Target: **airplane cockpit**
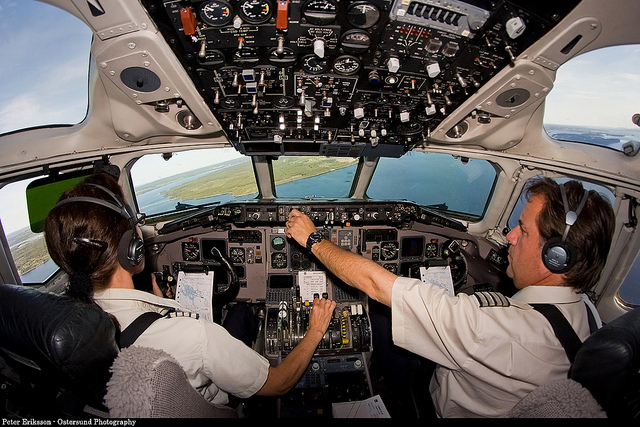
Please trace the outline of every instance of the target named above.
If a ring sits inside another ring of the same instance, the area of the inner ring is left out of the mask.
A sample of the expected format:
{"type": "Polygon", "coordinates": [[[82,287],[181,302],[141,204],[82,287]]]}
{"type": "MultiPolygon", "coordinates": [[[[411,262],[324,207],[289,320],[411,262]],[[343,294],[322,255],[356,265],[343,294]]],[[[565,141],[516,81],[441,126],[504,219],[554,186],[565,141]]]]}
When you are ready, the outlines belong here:
{"type": "MultiPolygon", "coordinates": [[[[25,51],[0,67],[2,75],[13,73],[0,108],[0,193],[7,202],[0,210],[0,283],[63,295],[70,277],[52,261],[43,238],[43,221],[64,191],[96,172],[109,174],[122,186],[127,204],[137,213],[145,251],[145,270],[133,278],[137,289],[151,292],[151,274],[165,296],[210,322],[224,324],[232,307],[248,307],[256,325],[249,346],[277,367],[306,335],[313,298],[327,298],[337,303],[328,328],[295,387],[279,399],[250,398],[241,403],[246,418],[374,417],[372,407],[391,418],[419,417],[429,411],[429,376],[416,375],[410,389],[394,389],[377,351],[393,343],[385,335],[390,312],[362,292],[346,284],[285,232],[290,212],[297,210],[309,217],[323,238],[398,275],[444,288],[451,295],[476,295],[494,306],[496,295],[512,296],[518,291],[509,275],[509,231],[519,226],[527,181],[544,175],[560,183],[576,179],[611,202],[615,216],[614,239],[600,281],[588,295],[605,325],[640,306],[637,209],[640,192],[640,114],[637,95],[640,4],[634,1],[424,0],[30,0],[19,6],[0,2],[0,38],[7,40],[0,52],[27,39],[28,30],[9,27],[8,22],[52,26],[37,42],[43,63],[18,72],[25,51]],[[57,69],[45,62],[48,56],[64,58],[57,69]],[[82,89],[64,86],[79,73],[82,89]],[[63,55],[73,51],[80,50],[76,65],[63,55]],[[57,98],[28,98],[51,91],[57,98]],[[54,110],[47,115],[35,99],[54,110]],[[61,116],[75,109],[77,119],[61,116]],[[624,61],[614,72],[605,67],[624,61]]],[[[0,363],[1,397],[6,401],[3,419],[29,417],[24,396],[17,400],[11,391],[19,388],[12,363],[0,363]]],[[[13,351],[0,343],[0,361],[13,358],[13,351]]]]}

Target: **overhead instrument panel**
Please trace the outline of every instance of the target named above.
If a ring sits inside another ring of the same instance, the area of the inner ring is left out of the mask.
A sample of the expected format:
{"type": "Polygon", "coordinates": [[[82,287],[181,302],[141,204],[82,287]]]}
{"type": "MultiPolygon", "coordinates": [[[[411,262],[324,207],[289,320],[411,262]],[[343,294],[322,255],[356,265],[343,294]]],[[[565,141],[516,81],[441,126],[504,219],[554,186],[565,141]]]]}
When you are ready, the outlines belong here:
{"type": "MultiPolygon", "coordinates": [[[[561,20],[579,2],[575,0],[560,2],[546,0],[524,7],[517,1],[365,0],[361,1],[315,0],[142,0],[145,6],[217,118],[228,138],[240,152],[250,155],[315,154],[334,156],[381,156],[398,157],[429,136],[445,118],[502,69],[513,64],[515,58],[561,20]]],[[[480,114],[477,120],[491,120],[487,115],[480,114]]]]}

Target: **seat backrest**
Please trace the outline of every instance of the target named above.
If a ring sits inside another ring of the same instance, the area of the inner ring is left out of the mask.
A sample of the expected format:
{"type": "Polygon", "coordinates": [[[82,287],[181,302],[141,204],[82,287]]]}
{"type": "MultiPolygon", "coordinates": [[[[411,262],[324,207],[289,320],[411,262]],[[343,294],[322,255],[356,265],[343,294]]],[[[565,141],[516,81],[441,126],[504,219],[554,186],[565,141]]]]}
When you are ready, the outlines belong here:
{"type": "Polygon", "coordinates": [[[232,408],[211,404],[191,386],[183,369],[175,359],[162,350],[134,345],[122,350],[111,367],[112,375],[107,385],[107,392],[104,400],[111,417],[120,418],[236,418],[237,414],[232,408]]]}
{"type": "Polygon", "coordinates": [[[640,309],[635,309],[614,320],[593,333],[582,345],[578,351],[569,377],[586,387],[607,413],[610,418],[637,418],[640,414],[640,309]]]}
{"type": "MultiPolygon", "coordinates": [[[[55,399],[61,390],[70,393],[82,403],[100,407],[106,390],[106,384],[110,376],[109,369],[119,350],[116,340],[116,326],[108,315],[97,307],[79,301],[73,298],[50,293],[27,287],[6,284],[0,286],[0,351],[7,364],[19,373],[22,382],[30,381],[36,389],[48,389],[55,399]]],[[[44,406],[48,402],[39,402],[44,406]]]]}
{"type": "Polygon", "coordinates": [[[606,414],[588,390],[574,380],[564,378],[549,382],[537,388],[527,395],[506,414],[504,418],[606,418],[606,414]]]}

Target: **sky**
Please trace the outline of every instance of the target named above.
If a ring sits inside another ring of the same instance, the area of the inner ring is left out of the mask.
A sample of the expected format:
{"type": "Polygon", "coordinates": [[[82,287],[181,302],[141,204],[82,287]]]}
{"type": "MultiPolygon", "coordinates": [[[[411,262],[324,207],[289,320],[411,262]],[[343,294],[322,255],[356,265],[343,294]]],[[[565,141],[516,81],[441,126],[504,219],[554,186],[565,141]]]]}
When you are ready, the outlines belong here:
{"type": "MultiPolygon", "coordinates": [[[[87,89],[89,55],[92,33],[81,21],[66,12],[52,6],[31,0],[0,0],[0,124],[0,133],[42,124],[63,123],[79,123],[87,113],[87,89]]],[[[555,86],[547,98],[545,122],[549,123],[631,128],[638,129],[631,123],[631,116],[640,111],[640,47],[636,45],[598,51],[579,56],[561,67],[557,74],[555,86]]],[[[6,230],[10,232],[25,226],[25,209],[18,206],[24,205],[24,185],[0,190],[0,195],[4,201],[16,199],[15,203],[0,203],[0,218],[6,230]]],[[[177,166],[197,167],[206,165],[211,159],[201,154],[179,153],[171,162],[177,166]]],[[[163,169],[161,160],[149,160],[149,165],[159,170],[163,169]]],[[[158,172],[140,179],[139,183],[163,176],[158,172]]]]}

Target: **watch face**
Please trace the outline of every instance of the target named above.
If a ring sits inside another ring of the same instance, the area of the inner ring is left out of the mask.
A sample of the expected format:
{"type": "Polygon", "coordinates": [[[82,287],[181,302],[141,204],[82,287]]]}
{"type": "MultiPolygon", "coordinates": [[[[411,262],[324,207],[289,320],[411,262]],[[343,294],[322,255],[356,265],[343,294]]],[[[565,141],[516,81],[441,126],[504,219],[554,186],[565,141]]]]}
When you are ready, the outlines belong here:
{"type": "Polygon", "coordinates": [[[310,251],[313,244],[317,243],[323,239],[322,234],[317,231],[310,234],[307,240],[307,244],[306,245],[308,250],[310,251]]]}

